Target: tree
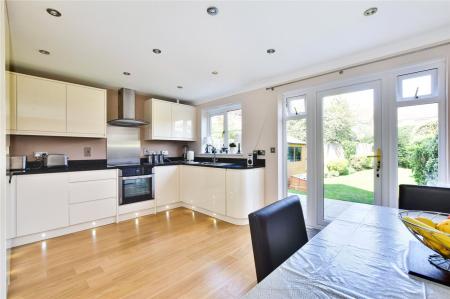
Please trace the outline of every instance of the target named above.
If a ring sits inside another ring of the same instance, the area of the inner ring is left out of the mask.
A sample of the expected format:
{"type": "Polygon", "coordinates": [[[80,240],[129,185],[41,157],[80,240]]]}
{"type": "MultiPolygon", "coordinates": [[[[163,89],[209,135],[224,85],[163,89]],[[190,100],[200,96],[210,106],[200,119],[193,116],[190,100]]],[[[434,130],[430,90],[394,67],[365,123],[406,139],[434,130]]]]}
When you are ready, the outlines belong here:
{"type": "Polygon", "coordinates": [[[356,137],[352,129],[354,122],[354,117],[351,112],[348,105],[347,101],[339,96],[336,96],[324,102],[324,122],[323,135],[325,143],[337,143],[342,144],[343,141],[355,141],[356,137]]]}
{"type": "Polygon", "coordinates": [[[286,127],[287,135],[295,138],[301,141],[306,142],[307,138],[306,133],[306,119],[299,119],[297,120],[290,120],[286,122],[286,127]]]}
{"type": "Polygon", "coordinates": [[[428,137],[417,143],[412,147],[412,151],[410,163],[411,165],[413,176],[417,184],[422,185],[427,185],[436,181],[438,176],[438,136],[436,135],[433,137],[428,137]]]}

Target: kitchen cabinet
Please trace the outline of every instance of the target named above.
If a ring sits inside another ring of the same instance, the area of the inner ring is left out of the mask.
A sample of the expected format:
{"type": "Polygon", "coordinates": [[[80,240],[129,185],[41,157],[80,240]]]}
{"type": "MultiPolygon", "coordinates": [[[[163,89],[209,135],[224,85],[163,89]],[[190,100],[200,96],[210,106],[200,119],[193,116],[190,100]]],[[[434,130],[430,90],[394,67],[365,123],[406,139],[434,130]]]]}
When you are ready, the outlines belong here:
{"type": "Polygon", "coordinates": [[[227,202],[226,215],[233,218],[246,219],[249,214],[263,207],[264,205],[264,168],[254,168],[256,169],[238,170],[228,169],[226,175],[226,192],[227,202]]]}
{"type": "Polygon", "coordinates": [[[69,225],[68,206],[68,194],[67,173],[57,173],[55,174],[38,174],[17,176],[17,189],[16,193],[17,211],[17,236],[22,236],[42,232],[67,226],[69,225]]]}
{"type": "Polygon", "coordinates": [[[17,73],[7,72],[7,105],[9,105],[7,116],[8,120],[7,129],[7,134],[20,135],[59,136],[106,138],[106,90],[36,77],[17,73]]]}
{"type": "Polygon", "coordinates": [[[6,72],[6,128],[7,132],[11,130],[16,130],[17,126],[16,125],[16,110],[17,106],[16,93],[16,81],[17,77],[15,73],[6,72]]]}
{"type": "Polygon", "coordinates": [[[175,165],[176,166],[160,166],[154,168],[156,184],[155,182],[155,194],[156,202],[158,206],[162,206],[171,204],[179,202],[179,167],[175,165]]]}
{"type": "Polygon", "coordinates": [[[196,108],[192,106],[154,99],[148,99],[144,105],[144,119],[150,123],[145,130],[145,140],[179,140],[194,141],[196,137],[195,135],[196,125],[196,108]]]}
{"type": "Polygon", "coordinates": [[[195,139],[194,132],[195,134],[196,112],[195,107],[187,105],[179,104],[172,104],[172,138],[191,139],[191,140],[195,139]]]}
{"type": "Polygon", "coordinates": [[[55,81],[19,74],[17,74],[17,131],[52,132],[62,133],[66,132],[66,88],[65,84],[55,81]]]}
{"type": "Polygon", "coordinates": [[[34,174],[17,175],[12,178],[12,182],[7,187],[7,208],[10,215],[7,220],[7,235],[13,247],[43,239],[42,233],[46,233],[44,237],[53,237],[93,227],[92,221],[103,224],[111,223],[116,221],[118,205],[118,172],[114,169],[100,170],[56,173],[34,174]]]}
{"type": "Polygon", "coordinates": [[[91,134],[96,137],[106,137],[106,90],[76,85],[67,85],[67,132],[75,134],[91,134]]]}
{"type": "Polygon", "coordinates": [[[225,178],[226,170],[224,169],[207,167],[189,166],[181,166],[180,181],[180,193],[182,197],[181,199],[189,205],[210,211],[216,213],[225,215],[226,211],[226,193],[225,184],[226,176],[225,178]]]}

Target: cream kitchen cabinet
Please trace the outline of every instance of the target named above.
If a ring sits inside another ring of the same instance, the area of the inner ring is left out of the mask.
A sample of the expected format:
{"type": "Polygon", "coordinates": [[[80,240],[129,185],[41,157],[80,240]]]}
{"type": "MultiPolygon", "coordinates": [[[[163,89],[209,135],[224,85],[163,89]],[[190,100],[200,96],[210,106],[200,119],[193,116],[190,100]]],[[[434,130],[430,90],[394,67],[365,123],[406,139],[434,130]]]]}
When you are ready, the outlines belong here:
{"type": "Polygon", "coordinates": [[[144,119],[150,123],[145,130],[145,140],[180,140],[193,141],[195,140],[196,122],[196,108],[192,106],[154,99],[148,99],[144,105],[144,119]]]}
{"type": "Polygon", "coordinates": [[[17,236],[22,236],[46,231],[64,227],[69,225],[68,206],[68,194],[67,173],[56,173],[54,174],[43,174],[23,175],[17,176],[16,204],[17,222],[17,236]]]}
{"type": "Polygon", "coordinates": [[[6,72],[6,129],[8,133],[11,130],[16,130],[16,110],[17,106],[16,93],[16,82],[17,78],[16,73],[6,72]]]}
{"type": "Polygon", "coordinates": [[[58,236],[90,228],[94,225],[102,225],[115,222],[117,217],[118,201],[118,173],[115,169],[87,171],[20,175],[14,176],[11,184],[7,186],[8,198],[8,210],[13,216],[8,219],[7,230],[12,246],[18,246],[46,238],[58,236]]]}
{"type": "Polygon", "coordinates": [[[91,134],[96,137],[106,137],[106,90],[76,85],[67,85],[67,132],[73,134],[91,134]]]}
{"type": "Polygon", "coordinates": [[[226,215],[226,190],[225,186],[226,176],[226,170],[218,168],[191,166],[181,166],[180,181],[180,193],[184,202],[191,206],[203,209],[214,213],[226,215]]]}
{"type": "Polygon", "coordinates": [[[24,135],[61,136],[106,138],[106,90],[52,80],[17,73],[7,72],[7,94],[9,109],[7,115],[8,120],[7,134],[24,135]]]}
{"type": "Polygon", "coordinates": [[[156,204],[159,206],[163,206],[172,204],[180,201],[179,196],[179,167],[175,165],[171,166],[159,166],[154,168],[155,176],[155,194],[156,204]]]}
{"type": "Polygon", "coordinates": [[[25,131],[62,133],[66,133],[66,85],[60,82],[35,77],[17,74],[17,131],[25,131]]]}
{"type": "Polygon", "coordinates": [[[264,168],[254,168],[256,169],[237,170],[231,169],[227,169],[226,178],[226,192],[227,202],[226,215],[233,218],[242,219],[247,219],[248,215],[264,206],[264,168]]]}

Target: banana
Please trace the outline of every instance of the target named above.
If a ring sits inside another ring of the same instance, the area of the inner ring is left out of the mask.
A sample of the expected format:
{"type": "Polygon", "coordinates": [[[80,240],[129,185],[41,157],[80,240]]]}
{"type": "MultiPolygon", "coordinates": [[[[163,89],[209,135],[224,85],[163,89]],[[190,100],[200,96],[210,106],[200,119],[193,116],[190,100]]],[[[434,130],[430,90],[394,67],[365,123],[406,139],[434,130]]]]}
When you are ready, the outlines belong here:
{"type": "Polygon", "coordinates": [[[444,220],[438,224],[436,226],[437,229],[446,233],[450,233],[450,219],[445,219],[447,220],[444,220]]]}
{"type": "Polygon", "coordinates": [[[418,217],[415,219],[433,228],[436,228],[436,223],[435,223],[431,220],[425,217],[418,217]]]}

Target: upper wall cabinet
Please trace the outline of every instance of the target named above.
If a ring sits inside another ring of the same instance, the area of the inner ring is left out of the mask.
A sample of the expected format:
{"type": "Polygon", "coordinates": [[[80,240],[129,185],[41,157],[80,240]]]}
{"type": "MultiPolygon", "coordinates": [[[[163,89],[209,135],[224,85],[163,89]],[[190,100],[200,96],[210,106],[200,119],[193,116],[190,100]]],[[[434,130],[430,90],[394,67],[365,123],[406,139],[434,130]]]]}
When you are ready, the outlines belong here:
{"type": "Polygon", "coordinates": [[[16,125],[16,108],[17,110],[16,83],[17,77],[15,73],[6,72],[6,99],[7,97],[6,106],[6,118],[7,122],[6,125],[6,129],[7,131],[12,130],[16,130],[17,126],[16,125]]]}
{"type": "Polygon", "coordinates": [[[66,87],[64,84],[54,81],[27,76],[17,75],[17,131],[49,132],[62,133],[66,132],[66,87]]]}
{"type": "Polygon", "coordinates": [[[106,137],[106,90],[73,84],[26,75],[7,72],[8,81],[7,90],[9,109],[9,126],[6,132],[10,134],[21,135],[61,136],[82,137],[91,137],[102,138],[106,137]]]}
{"type": "Polygon", "coordinates": [[[75,134],[92,134],[98,136],[106,136],[106,112],[105,91],[100,89],[74,85],[67,85],[67,132],[75,134]]]}
{"type": "Polygon", "coordinates": [[[192,106],[154,99],[150,99],[145,102],[144,109],[144,119],[150,123],[145,130],[145,140],[170,140],[195,141],[196,137],[195,135],[196,129],[195,125],[197,120],[196,117],[196,108],[192,106]]]}

